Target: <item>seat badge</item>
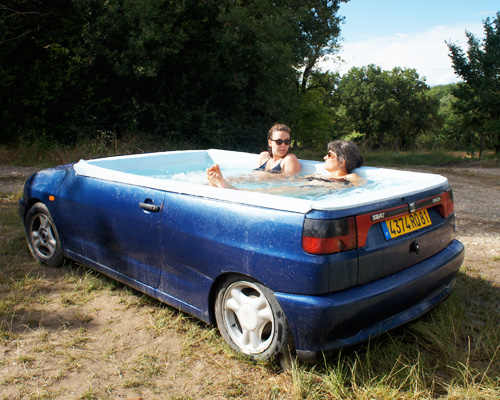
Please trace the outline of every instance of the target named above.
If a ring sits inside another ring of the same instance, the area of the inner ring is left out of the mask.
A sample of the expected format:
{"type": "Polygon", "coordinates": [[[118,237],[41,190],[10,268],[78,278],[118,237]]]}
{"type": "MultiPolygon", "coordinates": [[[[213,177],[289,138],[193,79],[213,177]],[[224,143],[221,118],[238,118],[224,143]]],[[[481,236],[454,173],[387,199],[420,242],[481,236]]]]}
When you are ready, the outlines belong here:
{"type": "Polygon", "coordinates": [[[374,221],[381,220],[379,219],[384,219],[385,217],[385,212],[381,212],[383,213],[374,214],[371,216],[371,220],[374,221]]]}

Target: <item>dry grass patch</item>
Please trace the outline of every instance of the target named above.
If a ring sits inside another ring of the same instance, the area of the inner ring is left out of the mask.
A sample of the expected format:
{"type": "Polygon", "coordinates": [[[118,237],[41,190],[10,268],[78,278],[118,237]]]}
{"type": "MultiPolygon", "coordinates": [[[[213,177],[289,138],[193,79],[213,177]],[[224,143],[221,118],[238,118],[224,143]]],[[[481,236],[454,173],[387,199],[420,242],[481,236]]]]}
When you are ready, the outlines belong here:
{"type": "MultiPolygon", "coordinates": [[[[294,363],[288,372],[276,365],[265,363],[255,364],[234,353],[223,340],[216,329],[87,268],[70,262],[58,269],[36,265],[29,253],[17,211],[17,195],[1,197],[0,205],[0,399],[108,399],[142,397],[146,399],[225,399],[372,399],[451,400],[467,398],[497,400],[500,392],[500,285],[494,273],[498,268],[499,256],[489,252],[497,239],[497,231],[480,232],[467,230],[465,238],[469,250],[452,296],[429,314],[414,323],[351,349],[344,350],[323,363],[308,365],[294,363]]],[[[461,207],[460,185],[458,185],[457,206],[461,207]]],[[[471,181],[462,186],[476,192],[471,181]]]]}

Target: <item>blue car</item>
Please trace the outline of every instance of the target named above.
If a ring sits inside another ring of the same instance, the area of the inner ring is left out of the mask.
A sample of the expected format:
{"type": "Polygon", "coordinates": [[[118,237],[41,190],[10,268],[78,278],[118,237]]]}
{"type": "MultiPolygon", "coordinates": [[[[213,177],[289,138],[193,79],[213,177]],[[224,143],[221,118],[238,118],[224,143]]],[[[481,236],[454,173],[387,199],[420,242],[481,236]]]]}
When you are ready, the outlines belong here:
{"type": "MultiPolygon", "coordinates": [[[[41,171],[28,178],[18,206],[30,250],[36,261],[57,267],[67,258],[79,262],[208,323],[216,324],[222,336],[234,350],[256,360],[275,360],[292,355],[306,362],[315,362],[332,351],[361,342],[420,317],[448,296],[464,257],[464,246],[455,239],[455,221],[453,195],[448,180],[439,175],[366,167],[355,170],[366,182],[361,186],[337,185],[310,186],[302,177],[261,180],[251,172],[257,155],[219,150],[167,152],[113,157],[78,162],[41,171]],[[217,162],[228,179],[235,178],[240,190],[211,187],[206,182],[205,169],[217,162]]],[[[321,173],[323,163],[301,160],[302,174],[321,173]]]]}

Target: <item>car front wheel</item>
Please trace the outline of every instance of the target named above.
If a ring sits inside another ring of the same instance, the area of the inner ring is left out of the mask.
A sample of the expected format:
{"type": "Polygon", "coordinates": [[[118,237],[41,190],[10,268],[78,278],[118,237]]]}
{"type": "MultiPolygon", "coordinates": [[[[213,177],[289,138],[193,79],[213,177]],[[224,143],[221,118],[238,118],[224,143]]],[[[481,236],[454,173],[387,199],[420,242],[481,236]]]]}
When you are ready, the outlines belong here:
{"type": "Polygon", "coordinates": [[[228,277],[220,286],[215,303],[215,311],[218,328],[224,338],[233,349],[251,357],[256,360],[268,360],[288,357],[293,350],[293,341],[292,334],[284,314],[272,291],[265,286],[246,277],[228,277]]]}
{"type": "Polygon", "coordinates": [[[64,259],[59,236],[51,215],[49,211],[45,205],[41,203],[36,203],[29,211],[26,217],[26,231],[27,241],[31,252],[34,258],[41,263],[56,267],[62,265],[64,259]]]}

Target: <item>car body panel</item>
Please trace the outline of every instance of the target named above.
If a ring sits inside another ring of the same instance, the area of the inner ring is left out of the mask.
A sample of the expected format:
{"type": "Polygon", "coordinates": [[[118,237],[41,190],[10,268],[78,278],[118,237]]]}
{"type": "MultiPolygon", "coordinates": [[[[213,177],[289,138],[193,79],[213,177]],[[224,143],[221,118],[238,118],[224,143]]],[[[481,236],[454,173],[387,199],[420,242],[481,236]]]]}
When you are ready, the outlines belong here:
{"type": "Polygon", "coordinates": [[[77,176],[70,169],[68,177],[62,185],[58,197],[58,204],[61,232],[65,239],[64,247],[66,252],[84,257],[96,263],[107,266],[113,266],[118,272],[155,288],[159,285],[162,273],[162,264],[160,246],[162,207],[165,192],[154,189],[114,183],[107,181],[77,176]],[[149,212],[139,207],[142,201],[160,206],[160,212],[149,212]]]}

